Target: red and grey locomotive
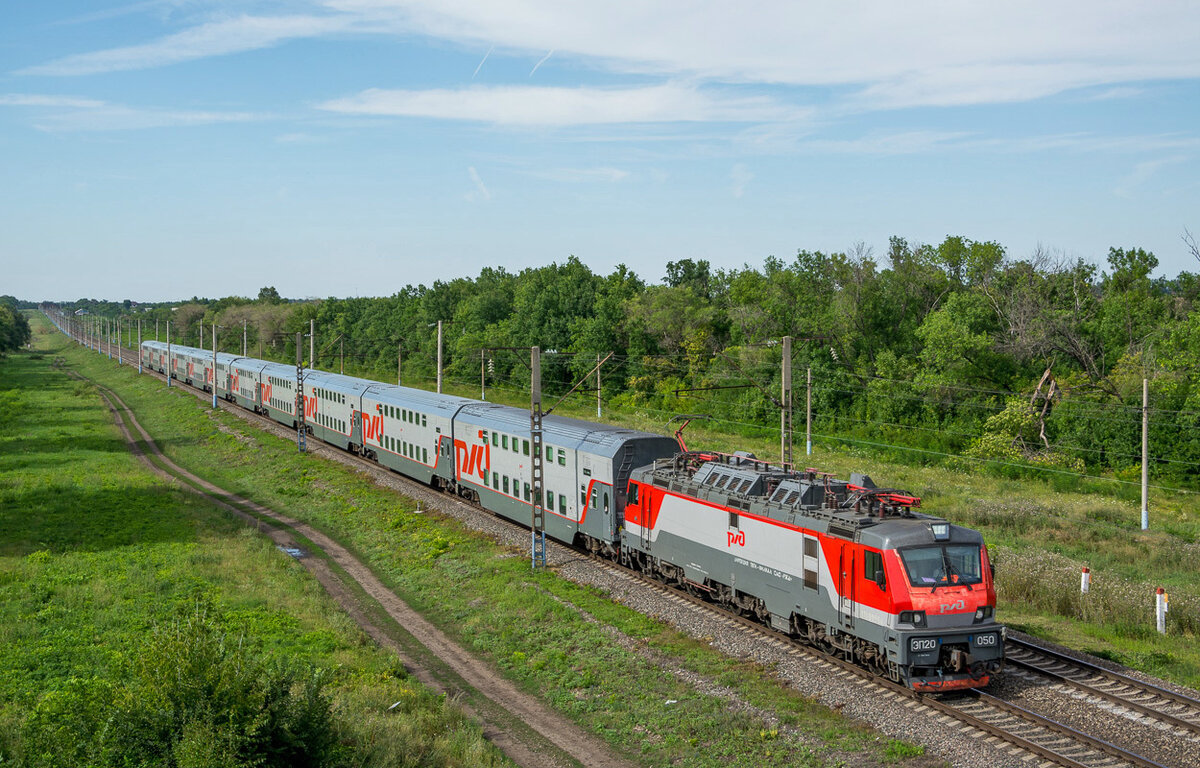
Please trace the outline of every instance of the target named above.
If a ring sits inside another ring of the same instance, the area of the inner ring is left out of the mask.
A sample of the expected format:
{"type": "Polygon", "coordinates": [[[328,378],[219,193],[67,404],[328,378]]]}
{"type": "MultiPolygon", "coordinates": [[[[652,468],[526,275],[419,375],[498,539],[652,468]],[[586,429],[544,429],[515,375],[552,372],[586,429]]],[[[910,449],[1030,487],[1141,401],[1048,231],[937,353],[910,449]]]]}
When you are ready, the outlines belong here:
{"type": "Polygon", "coordinates": [[[849,483],[815,471],[789,471],[748,456],[690,452],[659,460],[632,473],[621,550],[623,558],[631,565],[814,644],[837,652],[917,690],[948,690],[985,685],[1003,666],[1004,627],[994,621],[995,592],[986,548],[979,533],[915,511],[920,499],[896,490],[876,488],[868,477],[855,475],[849,483]]]}

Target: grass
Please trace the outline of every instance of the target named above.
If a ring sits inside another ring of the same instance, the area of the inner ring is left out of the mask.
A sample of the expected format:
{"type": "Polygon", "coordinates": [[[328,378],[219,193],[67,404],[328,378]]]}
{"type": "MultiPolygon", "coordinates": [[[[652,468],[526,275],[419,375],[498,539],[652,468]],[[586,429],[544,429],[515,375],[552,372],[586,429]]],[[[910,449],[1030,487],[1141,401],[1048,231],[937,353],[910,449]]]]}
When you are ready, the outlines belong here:
{"type": "MultiPolygon", "coordinates": [[[[210,504],[151,475],[130,454],[96,392],[55,369],[39,354],[16,354],[0,361],[0,400],[6,416],[0,427],[0,763],[33,766],[47,761],[26,752],[31,722],[85,690],[120,690],[151,634],[201,612],[258,656],[329,670],[340,741],[352,755],[347,764],[458,766],[509,764],[457,707],[411,680],[394,655],[376,648],[296,562],[210,504]]],[[[54,352],[64,346],[59,338],[41,333],[37,348],[54,352]]],[[[49,757],[50,765],[91,764],[60,752],[49,757]]]]}
{"type": "Polygon", "coordinates": [[[551,572],[531,573],[526,560],[451,521],[432,514],[414,515],[412,501],[380,488],[347,467],[298,454],[293,443],[256,430],[229,413],[211,411],[195,398],[76,347],[61,349],[72,365],[117,391],[172,459],[218,484],[317,526],[359,555],[396,593],[473,651],[492,660],[506,675],[644,765],[821,765],[853,752],[857,764],[897,764],[880,734],[784,687],[761,667],[728,658],[656,621],[610,601],[594,590],[560,579],[551,572]],[[761,718],[729,708],[727,700],[702,693],[643,654],[630,651],[614,634],[676,665],[727,687],[748,705],[775,715],[778,725],[767,728],[761,718]]]}

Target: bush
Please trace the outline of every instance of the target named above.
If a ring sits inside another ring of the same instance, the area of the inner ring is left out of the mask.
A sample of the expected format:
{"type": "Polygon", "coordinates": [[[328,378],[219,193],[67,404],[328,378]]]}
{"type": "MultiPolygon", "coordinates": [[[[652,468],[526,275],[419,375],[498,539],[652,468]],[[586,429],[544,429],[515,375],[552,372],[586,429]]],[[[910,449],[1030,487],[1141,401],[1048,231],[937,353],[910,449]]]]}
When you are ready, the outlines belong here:
{"type": "Polygon", "coordinates": [[[32,766],[147,765],[183,768],[194,766],[316,767],[338,762],[335,725],[330,699],[323,693],[328,681],[326,673],[269,663],[251,654],[243,637],[229,637],[204,615],[199,614],[186,621],[158,628],[132,663],[124,687],[101,680],[72,680],[63,688],[43,695],[24,728],[25,763],[32,766]]]}

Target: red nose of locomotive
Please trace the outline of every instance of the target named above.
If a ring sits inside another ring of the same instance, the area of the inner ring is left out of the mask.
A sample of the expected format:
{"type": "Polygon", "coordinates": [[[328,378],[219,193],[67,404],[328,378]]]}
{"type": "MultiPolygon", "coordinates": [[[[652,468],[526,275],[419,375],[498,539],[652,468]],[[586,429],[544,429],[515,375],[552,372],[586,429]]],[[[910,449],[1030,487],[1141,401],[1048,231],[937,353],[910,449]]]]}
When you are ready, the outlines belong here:
{"type": "Polygon", "coordinates": [[[889,562],[900,574],[894,599],[895,613],[893,617],[898,634],[902,668],[906,670],[909,683],[914,689],[942,691],[982,686],[1003,666],[1004,628],[994,622],[995,592],[987,552],[976,532],[941,522],[930,524],[933,541],[915,541],[909,546],[900,546],[887,553],[889,562]]]}

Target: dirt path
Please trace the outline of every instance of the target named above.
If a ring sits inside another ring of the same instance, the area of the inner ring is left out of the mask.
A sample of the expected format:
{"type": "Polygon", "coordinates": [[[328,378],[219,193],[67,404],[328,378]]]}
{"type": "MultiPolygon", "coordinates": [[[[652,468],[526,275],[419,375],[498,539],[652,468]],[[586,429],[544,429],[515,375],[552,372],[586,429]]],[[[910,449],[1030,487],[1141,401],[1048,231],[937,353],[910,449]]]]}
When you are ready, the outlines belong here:
{"type": "MultiPolygon", "coordinates": [[[[465,685],[495,705],[498,713],[507,713],[508,717],[482,711],[494,707],[473,707],[458,702],[482,724],[486,736],[514,761],[527,768],[559,768],[576,764],[591,768],[623,768],[632,765],[614,755],[608,746],[501,677],[487,663],[469,653],[392,593],[365,565],[334,540],[309,525],[220,488],[182,468],[166,457],[117,394],[74,372],[68,373],[96,385],[133,453],[156,475],[180,483],[193,492],[200,493],[266,534],[281,547],[296,548],[293,532],[303,537],[353,579],[393,620],[458,676],[465,685]],[[509,716],[529,728],[513,729],[509,716]],[[131,433],[126,421],[140,434],[140,440],[131,433]],[[279,523],[282,527],[265,522],[263,517],[279,523]]],[[[318,558],[303,557],[299,560],[318,580],[326,590],[375,641],[397,653],[413,676],[434,690],[445,691],[452,686],[404,652],[398,643],[370,618],[362,603],[324,561],[318,558]]]]}

